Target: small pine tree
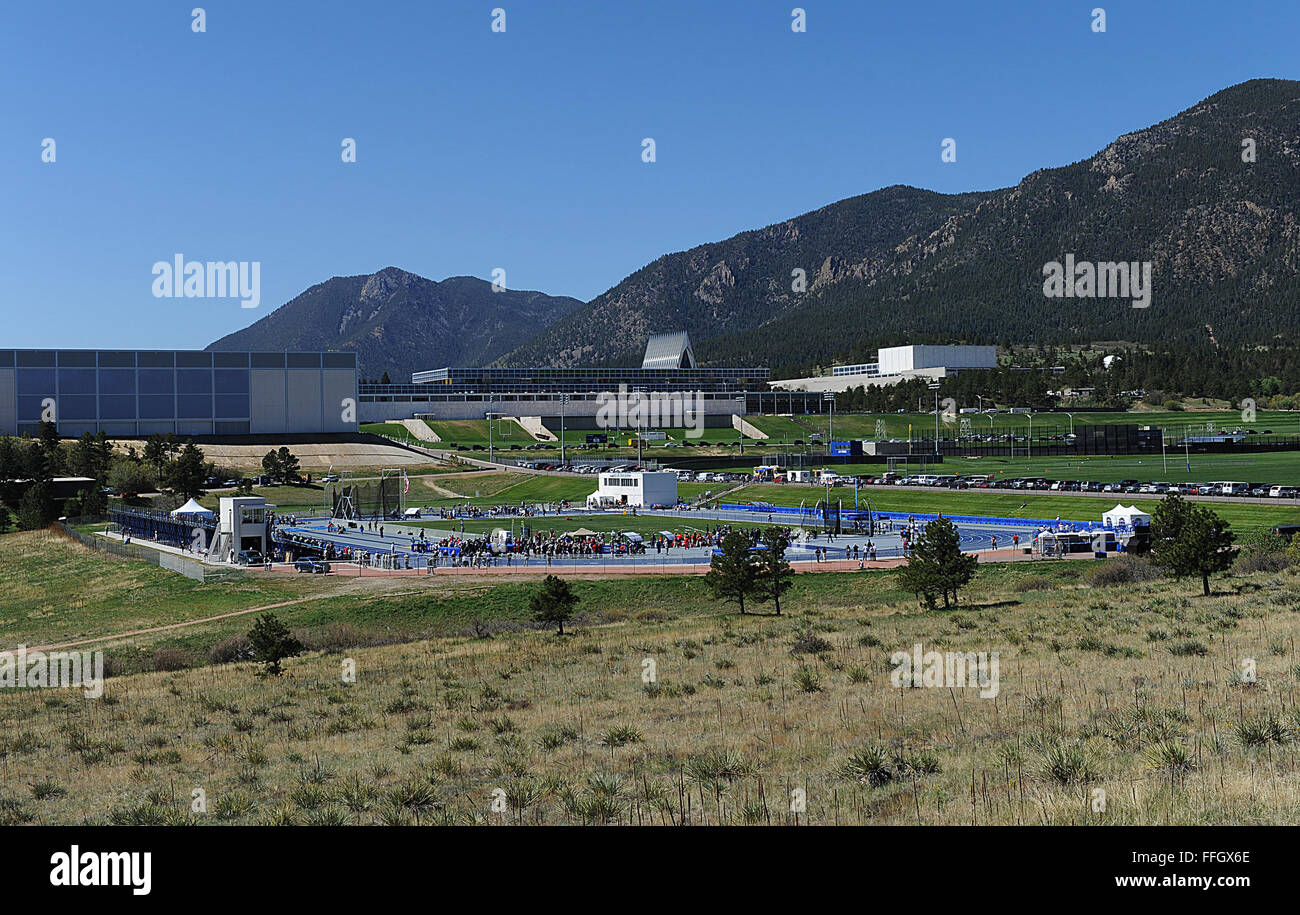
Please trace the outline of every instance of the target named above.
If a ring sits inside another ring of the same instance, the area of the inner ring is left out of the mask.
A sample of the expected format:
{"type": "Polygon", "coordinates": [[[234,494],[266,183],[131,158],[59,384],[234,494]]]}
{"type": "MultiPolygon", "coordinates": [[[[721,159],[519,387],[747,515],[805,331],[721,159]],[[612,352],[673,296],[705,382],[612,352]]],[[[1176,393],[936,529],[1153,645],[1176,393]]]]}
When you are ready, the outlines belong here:
{"type": "Polygon", "coordinates": [[[572,618],[576,606],[579,602],[579,598],[573,591],[568,582],[553,575],[547,575],[538,590],[530,594],[529,607],[535,621],[558,625],[558,635],[564,636],[564,623],[572,618]]]}
{"type": "Polygon", "coordinates": [[[24,530],[35,530],[44,528],[56,517],[56,508],[45,483],[34,483],[28,487],[20,499],[17,511],[17,519],[20,528],[24,530]]]}
{"type": "Polygon", "coordinates": [[[714,599],[737,603],[741,613],[746,614],[745,598],[756,592],[756,566],[748,537],[736,529],[724,536],[720,547],[721,553],[712,557],[710,570],[705,576],[705,582],[714,599]]]}
{"type": "Polygon", "coordinates": [[[781,615],[780,598],[793,585],[794,571],[784,557],[790,541],[785,533],[775,529],[767,533],[767,539],[762,550],[758,552],[755,576],[755,592],[759,600],[773,600],[776,615],[781,615]]]}
{"type": "Polygon", "coordinates": [[[937,596],[942,595],[945,609],[957,602],[959,590],[973,580],[978,558],[962,552],[959,532],[951,520],[939,518],[927,523],[922,533],[916,538],[906,565],[900,570],[898,581],[899,587],[916,595],[930,610],[937,609],[937,596]]]}
{"type": "Polygon", "coordinates": [[[6,505],[0,504],[0,533],[5,533],[12,525],[12,517],[6,505]]]}
{"type": "Polygon", "coordinates": [[[297,481],[300,473],[300,461],[287,447],[282,446],[278,449],[279,481],[286,484],[297,481]]]}
{"type": "Polygon", "coordinates": [[[1229,569],[1236,557],[1235,536],[1230,529],[1230,525],[1209,508],[1189,503],[1176,493],[1169,493],[1153,513],[1150,527],[1152,563],[1163,568],[1176,578],[1201,577],[1204,596],[1210,596],[1209,575],[1229,569]]]}
{"type": "Polygon", "coordinates": [[[186,444],[175,461],[170,466],[167,471],[167,480],[170,489],[184,499],[197,497],[204,492],[203,486],[207,475],[207,469],[202,451],[190,440],[186,444]]]}
{"type": "Polygon", "coordinates": [[[32,475],[43,481],[48,481],[61,474],[65,468],[65,459],[60,437],[54,422],[43,421],[40,425],[36,450],[39,457],[40,472],[32,475]]]}
{"type": "Polygon", "coordinates": [[[281,663],[283,659],[296,656],[304,650],[302,643],[294,637],[286,625],[271,612],[258,617],[248,636],[257,658],[266,664],[265,672],[278,677],[282,670],[281,663]]]}

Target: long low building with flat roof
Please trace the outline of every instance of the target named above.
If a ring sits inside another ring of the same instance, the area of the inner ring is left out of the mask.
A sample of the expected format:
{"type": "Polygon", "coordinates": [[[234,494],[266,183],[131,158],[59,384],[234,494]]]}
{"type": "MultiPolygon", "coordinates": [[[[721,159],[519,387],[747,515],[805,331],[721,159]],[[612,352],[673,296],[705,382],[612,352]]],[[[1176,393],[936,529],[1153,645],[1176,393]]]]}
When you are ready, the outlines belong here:
{"type": "Polygon", "coordinates": [[[61,435],[71,437],[102,431],[111,437],[140,437],[157,433],[200,436],[358,432],[358,391],[355,353],[335,352],[221,352],[178,350],[28,350],[0,350],[0,434],[37,435],[42,421],[54,421],[61,435]]]}
{"type": "Polygon", "coordinates": [[[989,345],[909,345],[880,348],[876,362],[834,366],[829,374],[799,378],[775,380],[769,383],[773,389],[812,392],[843,392],[855,387],[886,386],[917,378],[936,380],[967,370],[992,369],[997,366],[997,347],[989,345]]]}
{"type": "Polygon", "coordinates": [[[591,420],[598,414],[602,398],[610,394],[697,395],[707,425],[729,425],[731,416],[746,413],[747,392],[767,391],[770,368],[699,367],[686,331],[650,335],[641,367],[448,367],[412,373],[411,384],[361,384],[360,395],[363,422],[414,415],[437,419],[481,419],[489,412],[539,418],[546,423],[558,421],[562,414],[577,421],[591,420]]]}

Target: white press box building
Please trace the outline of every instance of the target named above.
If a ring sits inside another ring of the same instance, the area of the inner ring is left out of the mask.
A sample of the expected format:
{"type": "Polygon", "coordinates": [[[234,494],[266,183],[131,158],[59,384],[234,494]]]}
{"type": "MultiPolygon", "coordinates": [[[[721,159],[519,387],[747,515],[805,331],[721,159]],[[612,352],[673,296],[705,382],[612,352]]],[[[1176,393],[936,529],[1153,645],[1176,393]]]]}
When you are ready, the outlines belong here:
{"type": "Polygon", "coordinates": [[[654,506],[672,507],[677,503],[677,474],[669,472],[623,472],[614,471],[599,474],[597,491],[587,497],[588,508],[618,507],[622,506],[643,508],[654,506]]]}

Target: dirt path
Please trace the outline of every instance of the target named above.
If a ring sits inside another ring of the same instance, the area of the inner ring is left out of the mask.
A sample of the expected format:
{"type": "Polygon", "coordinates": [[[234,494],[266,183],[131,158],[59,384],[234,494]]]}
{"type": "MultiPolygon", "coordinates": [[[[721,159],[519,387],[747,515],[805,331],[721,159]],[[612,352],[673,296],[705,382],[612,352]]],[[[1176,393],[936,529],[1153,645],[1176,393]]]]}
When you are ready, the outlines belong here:
{"type": "Polygon", "coordinates": [[[229,612],[209,617],[107,635],[57,644],[29,647],[27,651],[49,651],[96,643],[122,640],[138,636],[194,626],[239,616],[262,612],[320,599],[318,595],[229,612]]]}

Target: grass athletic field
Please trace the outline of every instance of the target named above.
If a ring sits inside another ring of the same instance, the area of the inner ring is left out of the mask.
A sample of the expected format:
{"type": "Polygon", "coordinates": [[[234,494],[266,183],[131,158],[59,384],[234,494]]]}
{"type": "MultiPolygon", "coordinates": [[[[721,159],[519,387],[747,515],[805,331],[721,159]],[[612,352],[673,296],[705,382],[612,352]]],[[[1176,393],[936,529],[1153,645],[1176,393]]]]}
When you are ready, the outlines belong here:
{"type": "MultiPolygon", "coordinates": [[[[1234,481],[1300,485],[1300,451],[1251,453],[1234,455],[1194,454],[1187,461],[1182,451],[1170,450],[1165,461],[1160,455],[1126,456],[979,458],[949,457],[939,464],[927,463],[925,472],[962,475],[985,474],[1001,479],[1024,477],[1105,482],[1135,479],[1142,481],[1185,482],[1234,481]]],[[[834,465],[836,472],[880,475],[889,467],[881,464],[834,465]]],[[[897,468],[899,472],[917,472],[921,466],[914,461],[909,468],[904,462],[897,468]]]]}
{"type": "MultiPolygon", "coordinates": [[[[997,490],[986,492],[963,490],[894,487],[884,488],[859,489],[859,504],[865,507],[867,501],[874,510],[1036,518],[1099,521],[1103,513],[1119,502],[1151,513],[1160,501],[1131,495],[1117,495],[1112,499],[1067,495],[1046,495],[997,490]]],[[[1241,504],[1229,502],[1205,503],[1238,530],[1244,531],[1281,524],[1300,523],[1300,506],[1241,504]]],[[[768,502],[778,505],[799,505],[801,501],[811,507],[826,496],[824,487],[789,484],[759,484],[747,486],[727,496],[725,502],[768,502]]],[[[853,487],[833,487],[831,499],[842,500],[846,508],[853,506],[853,487]]]]}
{"type": "MultiPolygon", "coordinates": [[[[1300,412],[1259,410],[1254,421],[1245,422],[1240,410],[1213,410],[1101,412],[1072,410],[1072,416],[1064,412],[1034,412],[1032,425],[1035,436],[1069,432],[1071,426],[1121,424],[1152,425],[1166,430],[1169,435],[1200,431],[1210,422],[1216,429],[1270,431],[1276,435],[1300,435],[1300,412]]],[[[853,413],[836,413],[833,419],[836,439],[876,439],[877,421],[884,422],[887,437],[907,440],[910,432],[914,438],[934,436],[935,418],[930,404],[930,412],[873,414],[853,413]]],[[[806,440],[810,432],[829,435],[831,419],[828,415],[799,414],[792,416],[747,416],[746,420],[775,439],[789,441],[799,438],[806,440]]],[[[1028,414],[996,413],[959,414],[958,419],[969,419],[972,434],[1028,434],[1030,426],[1028,414]]],[[[959,422],[956,427],[941,425],[941,432],[948,437],[961,428],[959,422]]]]}

